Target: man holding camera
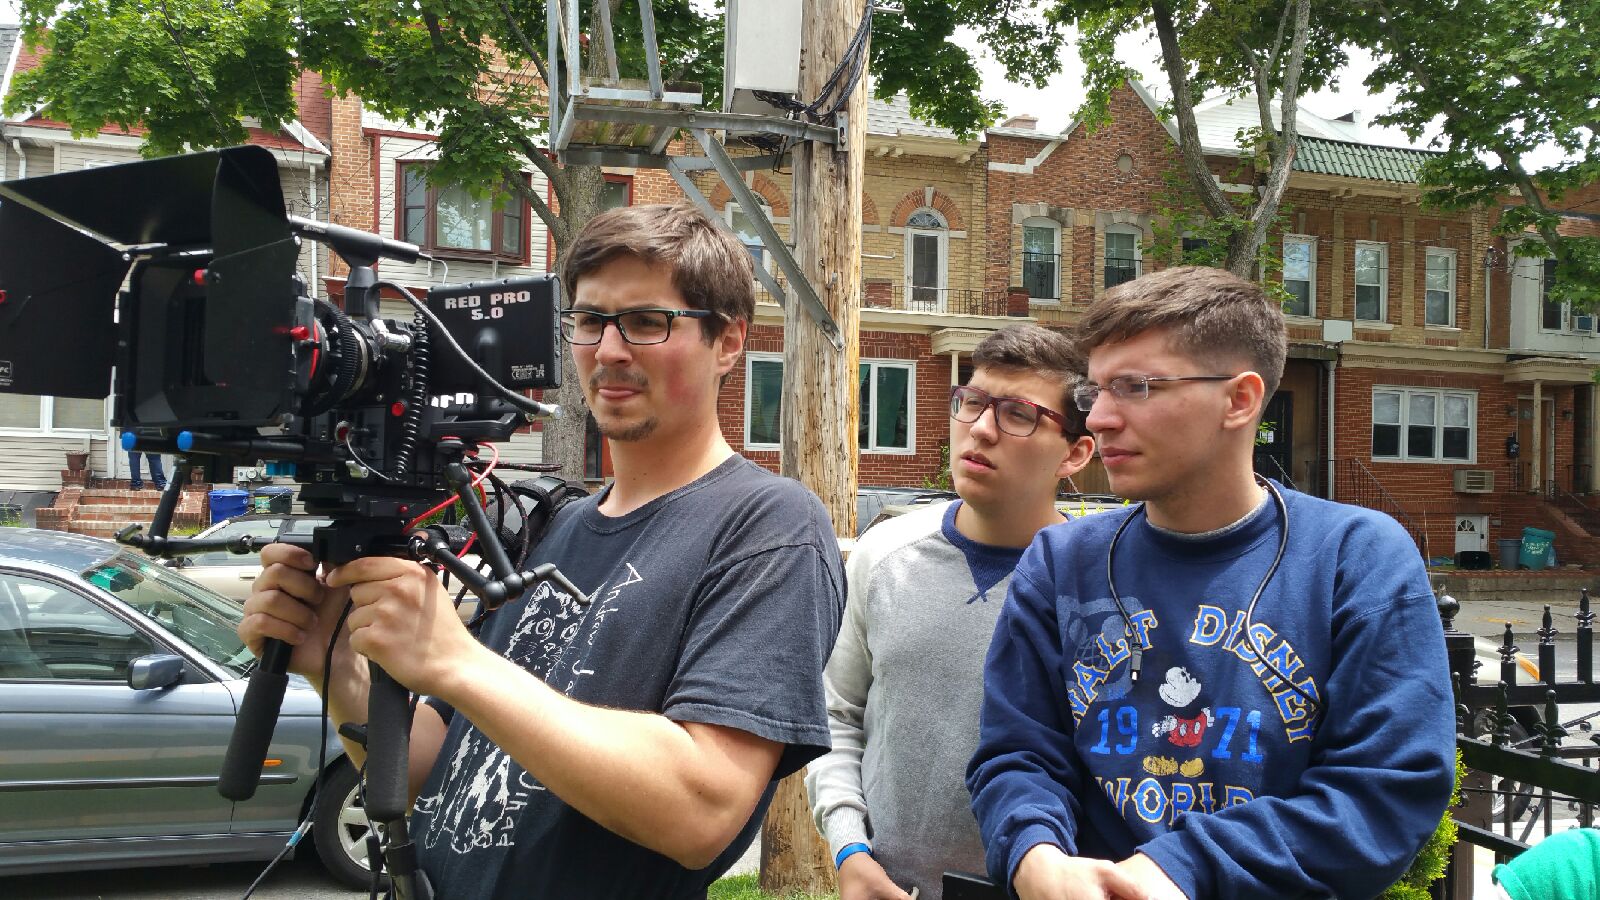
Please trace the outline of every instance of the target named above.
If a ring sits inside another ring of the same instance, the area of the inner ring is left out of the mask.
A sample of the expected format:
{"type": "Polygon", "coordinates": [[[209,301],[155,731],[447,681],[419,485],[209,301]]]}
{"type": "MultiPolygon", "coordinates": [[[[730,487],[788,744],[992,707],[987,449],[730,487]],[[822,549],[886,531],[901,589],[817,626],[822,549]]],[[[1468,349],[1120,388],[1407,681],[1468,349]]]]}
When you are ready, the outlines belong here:
{"type": "Polygon", "coordinates": [[[1423,563],[1406,531],[1380,513],[1312,498],[1256,477],[1252,464],[1257,423],[1282,374],[1287,346],[1282,312],[1258,286],[1219,269],[1184,267],[1146,275],[1096,298],[1079,325],[1089,376],[1076,392],[1116,492],[1144,502],[1128,512],[1095,515],[1040,532],[1016,570],[987,658],[980,740],[967,777],[992,876],[1024,900],[1083,898],[1373,898],[1397,880],[1438,825],[1453,787],[1455,726],[1442,628],[1423,563]]]}
{"type": "Polygon", "coordinates": [[[982,872],[983,851],[962,776],[977,742],[983,659],[1014,567],[1037,530],[1064,520],[1055,505],[1059,482],[1087,465],[1094,446],[1070,397],[1083,365],[1070,338],[1037,325],[1013,325],[989,335],[973,351],[974,372],[966,385],[953,389],[951,399],[951,478],[960,500],[922,508],[872,527],[855,545],[847,568],[850,602],[826,674],[834,749],[807,771],[815,818],[837,863],[841,900],[906,900],[914,887],[925,900],[940,900],[945,870],[982,872]]]}
{"type": "Polygon", "coordinates": [[[595,218],[570,246],[561,272],[573,304],[561,318],[593,416],[610,443],[616,480],[599,494],[563,508],[534,557],[554,564],[589,597],[576,598],[546,582],[494,614],[478,642],[462,625],[437,579],[412,561],[364,557],[316,578],[309,555],[284,545],[269,547],[240,632],[253,648],[270,636],[294,643],[291,668],[321,687],[324,652],[333,643],[328,706],[335,723],[366,721],[366,656],[429,702],[418,707],[411,743],[412,829],[424,869],[440,897],[697,898],[750,845],[776,782],[829,748],[821,675],[844,606],[842,566],[830,523],[815,496],[735,455],[720,433],[715,404],[721,379],[739,362],[753,308],[751,257],[741,244],[691,206],[614,209],[595,218]],[[332,633],[347,596],[355,604],[346,629],[332,633]]]}

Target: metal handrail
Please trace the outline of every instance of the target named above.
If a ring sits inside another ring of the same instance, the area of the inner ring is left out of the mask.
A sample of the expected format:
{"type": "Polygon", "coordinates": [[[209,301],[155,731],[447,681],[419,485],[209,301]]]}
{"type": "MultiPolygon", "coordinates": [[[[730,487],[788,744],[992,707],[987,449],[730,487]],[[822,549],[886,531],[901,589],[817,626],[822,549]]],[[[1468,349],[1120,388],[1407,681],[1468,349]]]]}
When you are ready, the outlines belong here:
{"type": "Polygon", "coordinates": [[[1390,515],[1402,524],[1413,537],[1425,562],[1430,559],[1426,527],[1419,528],[1406,509],[1387,490],[1360,458],[1347,458],[1340,461],[1345,464],[1346,477],[1341,479],[1341,484],[1348,485],[1357,475],[1364,476],[1368,493],[1381,500],[1384,505],[1364,503],[1362,493],[1359,489],[1352,491],[1357,504],[1377,509],[1390,515]]]}

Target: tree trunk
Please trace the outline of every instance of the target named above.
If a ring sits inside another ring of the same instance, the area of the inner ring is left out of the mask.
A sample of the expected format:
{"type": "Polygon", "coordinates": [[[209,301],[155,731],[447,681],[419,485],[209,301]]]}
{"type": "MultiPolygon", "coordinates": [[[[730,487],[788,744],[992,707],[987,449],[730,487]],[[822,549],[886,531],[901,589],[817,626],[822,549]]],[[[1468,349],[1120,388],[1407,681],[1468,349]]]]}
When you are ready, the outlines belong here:
{"type": "MultiPolygon", "coordinates": [[[[562,348],[562,386],[545,397],[561,405],[563,417],[544,422],[542,438],[542,458],[546,463],[561,463],[561,478],[582,481],[588,410],[569,345],[562,348]]],[[[564,229],[552,229],[556,255],[549,265],[551,271],[558,272],[572,239],[599,212],[604,180],[601,170],[593,166],[572,166],[560,169],[552,183],[560,204],[559,213],[564,229]]],[[[563,307],[571,304],[570,285],[563,284],[563,307]]]]}
{"type": "MultiPolygon", "coordinates": [[[[847,153],[823,144],[800,143],[794,153],[794,238],[800,267],[835,320],[846,342],[843,352],[835,350],[792,294],[786,305],[781,447],[783,475],[797,479],[821,498],[839,535],[854,536],[857,457],[858,387],[861,207],[863,164],[861,151],[866,115],[865,91],[858,84],[845,108],[848,118],[847,153]]],[[[761,887],[766,891],[822,893],[834,889],[834,874],[826,843],[814,827],[801,772],[781,782],[763,828],[761,887]]],[[[816,98],[840,59],[864,12],[863,0],[809,0],[803,23],[801,97],[816,98]]]]}

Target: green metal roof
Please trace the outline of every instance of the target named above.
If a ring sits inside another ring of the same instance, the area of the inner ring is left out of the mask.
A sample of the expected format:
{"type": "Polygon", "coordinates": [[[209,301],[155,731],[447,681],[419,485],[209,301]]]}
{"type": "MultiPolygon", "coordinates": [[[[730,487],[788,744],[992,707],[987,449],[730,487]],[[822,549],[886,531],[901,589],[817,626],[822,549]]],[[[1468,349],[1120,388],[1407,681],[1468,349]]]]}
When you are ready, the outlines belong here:
{"type": "Polygon", "coordinates": [[[1433,151],[1378,146],[1302,136],[1292,165],[1293,171],[1402,183],[1416,183],[1418,171],[1424,162],[1441,155],[1433,151]]]}

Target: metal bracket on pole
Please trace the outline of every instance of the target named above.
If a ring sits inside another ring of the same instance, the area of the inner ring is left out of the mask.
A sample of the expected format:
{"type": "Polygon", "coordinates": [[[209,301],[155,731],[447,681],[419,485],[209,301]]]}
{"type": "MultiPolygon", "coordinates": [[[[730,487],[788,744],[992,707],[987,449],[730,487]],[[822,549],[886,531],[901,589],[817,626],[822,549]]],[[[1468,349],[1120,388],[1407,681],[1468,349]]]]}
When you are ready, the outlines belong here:
{"type": "Polygon", "coordinates": [[[664,92],[660,68],[659,53],[651,0],[639,0],[640,13],[645,47],[645,56],[650,90],[654,99],[661,100],[664,92]]]}
{"type": "Polygon", "coordinates": [[[546,0],[546,37],[549,79],[547,87],[547,105],[549,109],[549,132],[552,141],[559,127],[559,109],[561,94],[561,77],[558,54],[559,38],[559,19],[558,10],[560,0],[546,0]]]}
{"type": "Polygon", "coordinates": [[[704,128],[694,127],[691,131],[761,238],[765,248],[772,253],[806,312],[810,315],[821,332],[837,350],[844,350],[844,339],[836,322],[800,268],[789,249],[765,215],[761,203],[745,183],[737,168],[720,143],[711,137],[704,128]]]}
{"type": "MultiPolygon", "coordinates": [[[[731,233],[731,227],[712,205],[689,177],[680,159],[670,158],[666,161],[665,169],[689,199],[711,219],[731,233]]],[[[756,277],[781,306],[787,307],[786,294],[780,284],[767,269],[761,266],[754,266],[754,273],[756,277]]]]}

